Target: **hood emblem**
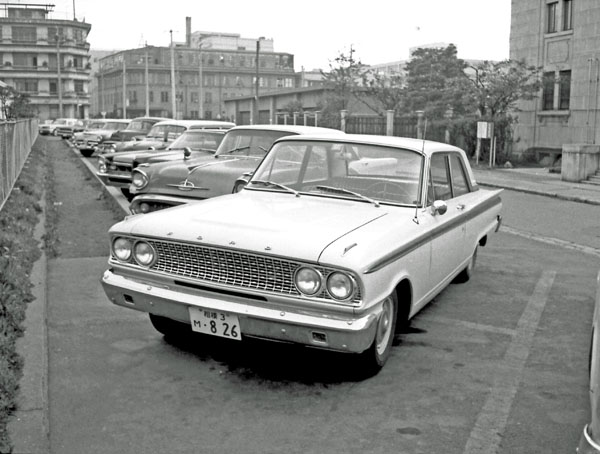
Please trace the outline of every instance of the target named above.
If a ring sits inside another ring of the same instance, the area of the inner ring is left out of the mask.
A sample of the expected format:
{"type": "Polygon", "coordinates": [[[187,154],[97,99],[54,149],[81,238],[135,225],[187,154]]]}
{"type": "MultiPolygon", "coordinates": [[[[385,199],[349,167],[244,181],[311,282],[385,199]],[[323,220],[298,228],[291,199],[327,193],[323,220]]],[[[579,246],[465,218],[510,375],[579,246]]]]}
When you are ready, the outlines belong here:
{"type": "Polygon", "coordinates": [[[186,179],[177,184],[167,184],[167,186],[171,187],[175,187],[182,191],[202,190],[205,191],[209,190],[210,188],[201,187],[197,186],[186,178],[186,179]]]}

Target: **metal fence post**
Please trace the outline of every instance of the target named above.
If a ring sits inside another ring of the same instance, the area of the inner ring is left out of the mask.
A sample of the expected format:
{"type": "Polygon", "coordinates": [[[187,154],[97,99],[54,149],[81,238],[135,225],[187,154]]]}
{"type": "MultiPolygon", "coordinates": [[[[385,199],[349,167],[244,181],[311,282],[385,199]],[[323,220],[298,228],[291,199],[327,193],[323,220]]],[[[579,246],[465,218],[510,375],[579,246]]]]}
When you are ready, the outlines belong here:
{"type": "Polygon", "coordinates": [[[341,131],[346,132],[346,126],[347,114],[347,110],[342,110],[340,111],[341,117],[341,131]]]}
{"type": "Polygon", "coordinates": [[[386,135],[389,136],[393,136],[394,134],[394,110],[387,110],[386,113],[386,135]]]}
{"type": "Polygon", "coordinates": [[[418,120],[417,121],[417,139],[424,139],[424,111],[416,111],[418,120]]]}

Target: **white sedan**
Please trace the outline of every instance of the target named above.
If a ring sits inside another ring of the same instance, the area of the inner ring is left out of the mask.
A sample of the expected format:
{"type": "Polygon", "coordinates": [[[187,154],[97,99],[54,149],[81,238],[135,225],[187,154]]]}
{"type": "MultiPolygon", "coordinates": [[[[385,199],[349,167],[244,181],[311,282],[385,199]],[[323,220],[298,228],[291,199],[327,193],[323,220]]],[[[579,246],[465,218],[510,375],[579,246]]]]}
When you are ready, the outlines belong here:
{"type": "Polygon", "coordinates": [[[101,279],[106,294],[114,304],[148,313],[155,328],[168,337],[189,330],[236,340],[253,337],[296,343],[331,350],[358,354],[364,370],[374,374],[384,365],[390,354],[394,334],[450,282],[470,279],[479,249],[500,225],[501,191],[480,189],[475,181],[464,151],[446,144],[396,137],[333,135],[291,136],[278,139],[246,185],[238,185],[240,192],[144,215],[132,216],[109,229],[111,252],[108,269],[101,279]]]}

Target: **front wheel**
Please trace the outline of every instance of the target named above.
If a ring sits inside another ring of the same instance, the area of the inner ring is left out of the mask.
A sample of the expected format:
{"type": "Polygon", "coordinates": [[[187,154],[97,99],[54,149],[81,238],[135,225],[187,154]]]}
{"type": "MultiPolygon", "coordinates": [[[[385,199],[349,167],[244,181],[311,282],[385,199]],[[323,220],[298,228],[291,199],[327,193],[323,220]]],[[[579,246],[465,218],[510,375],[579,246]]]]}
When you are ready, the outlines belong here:
{"type": "Polygon", "coordinates": [[[386,362],[390,354],[395,331],[396,321],[398,310],[398,305],[396,293],[392,292],[382,303],[382,310],[377,322],[375,337],[371,346],[366,351],[361,354],[361,359],[364,366],[364,371],[370,375],[376,374],[383,366],[386,362]]]}

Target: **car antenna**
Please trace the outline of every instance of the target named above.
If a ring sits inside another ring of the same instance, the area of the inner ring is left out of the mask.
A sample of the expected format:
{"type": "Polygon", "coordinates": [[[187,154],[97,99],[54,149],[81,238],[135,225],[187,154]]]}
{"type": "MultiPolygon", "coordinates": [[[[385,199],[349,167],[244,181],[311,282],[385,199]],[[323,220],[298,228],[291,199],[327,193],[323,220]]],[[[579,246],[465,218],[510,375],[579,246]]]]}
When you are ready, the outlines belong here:
{"type": "MultiPolygon", "coordinates": [[[[425,116],[425,120],[424,129],[422,143],[422,153],[424,154],[426,138],[427,126],[427,119],[425,116]]],[[[415,215],[412,221],[419,225],[418,212],[418,203],[415,203],[415,215]]]]}

